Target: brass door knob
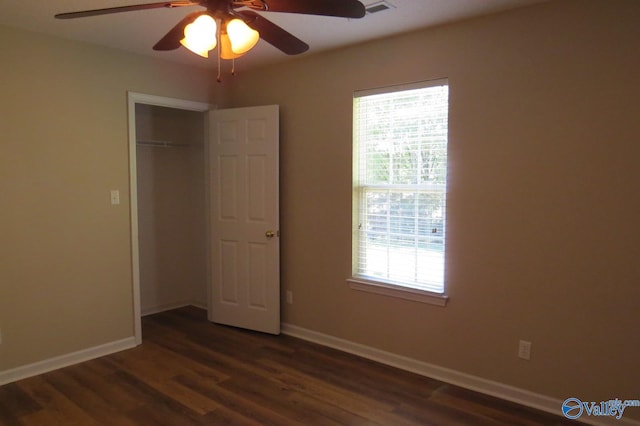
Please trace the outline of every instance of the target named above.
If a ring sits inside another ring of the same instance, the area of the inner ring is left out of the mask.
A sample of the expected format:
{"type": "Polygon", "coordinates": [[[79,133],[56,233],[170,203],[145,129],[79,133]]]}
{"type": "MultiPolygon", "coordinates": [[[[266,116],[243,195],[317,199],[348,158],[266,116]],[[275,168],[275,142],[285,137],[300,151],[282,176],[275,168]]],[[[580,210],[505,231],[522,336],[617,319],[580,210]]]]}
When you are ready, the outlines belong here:
{"type": "Polygon", "coordinates": [[[269,230],[265,232],[265,236],[270,239],[274,237],[276,235],[274,231],[270,230],[269,230]]]}

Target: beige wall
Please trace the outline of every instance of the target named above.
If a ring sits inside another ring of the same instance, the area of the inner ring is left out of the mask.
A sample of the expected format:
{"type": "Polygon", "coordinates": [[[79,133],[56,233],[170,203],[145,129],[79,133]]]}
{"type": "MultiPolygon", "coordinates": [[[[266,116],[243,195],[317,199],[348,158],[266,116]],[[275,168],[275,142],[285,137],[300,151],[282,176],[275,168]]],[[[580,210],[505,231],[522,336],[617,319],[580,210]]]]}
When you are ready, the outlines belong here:
{"type": "Polygon", "coordinates": [[[240,74],[234,82],[232,98],[236,106],[278,103],[281,108],[281,180],[282,288],[294,291],[294,305],[283,305],[284,322],[557,398],[574,396],[598,401],[614,397],[638,399],[639,368],[640,256],[640,206],[638,168],[640,153],[640,54],[640,3],[636,1],[562,0],[296,60],[290,63],[240,74]],[[447,291],[451,302],[444,308],[350,290],[345,281],[351,269],[351,102],[353,90],[444,77],[450,78],[450,117],[447,258],[447,291]],[[518,339],[533,341],[532,359],[528,362],[516,358],[518,339]]]}
{"type": "Polygon", "coordinates": [[[0,350],[0,371],[133,336],[132,286],[130,248],[128,137],[127,122],[127,91],[202,101],[214,99],[218,87],[208,71],[183,67],[94,46],[54,39],[41,35],[0,27],[0,203],[0,327],[2,331],[0,350]],[[109,205],[110,189],[120,189],[122,203],[118,206],[109,205]]]}
{"type": "MultiPolygon", "coordinates": [[[[640,3],[634,0],[557,0],[550,3],[304,58],[253,72],[244,71],[222,89],[207,72],[0,27],[0,142],[2,149],[0,157],[0,329],[0,371],[126,337],[133,334],[129,225],[126,90],[224,104],[218,91],[231,86],[234,106],[281,104],[282,288],[293,290],[295,305],[283,305],[285,322],[557,398],[576,396],[585,399],[638,398],[640,344],[638,339],[640,202],[637,195],[640,122],[638,111],[640,63],[640,3]],[[354,291],[345,284],[351,266],[351,98],[353,90],[448,76],[450,83],[450,162],[447,276],[448,307],[443,308],[354,291]],[[531,362],[516,359],[517,341],[522,338],[534,342],[531,362]],[[121,189],[122,205],[109,206],[109,189],[121,189]]],[[[630,408],[624,415],[639,418],[630,408]]]]}

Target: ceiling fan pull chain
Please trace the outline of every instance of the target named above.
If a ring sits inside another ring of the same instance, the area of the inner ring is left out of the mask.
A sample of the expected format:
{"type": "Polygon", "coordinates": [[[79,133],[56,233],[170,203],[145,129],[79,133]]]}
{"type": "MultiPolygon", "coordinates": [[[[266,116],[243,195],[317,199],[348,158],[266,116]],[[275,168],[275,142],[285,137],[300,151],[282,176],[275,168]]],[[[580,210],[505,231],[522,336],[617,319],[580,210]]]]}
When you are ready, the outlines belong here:
{"type": "Polygon", "coordinates": [[[235,76],[235,58],[232,58],[232,70],[231,72],[232,76],[235,76]]]}
{"type": "MultiPolygon", "coordinates": [[[[221,37],[220,34],[220,30],[216,30],[217,34],[216,33],[217,39],[217,71],[218,69],[217,78],[217,82],[221,84],[221,48],[220,41],[221,37]]],[[[220,20],[220,25],[222,24],[222,20],[220,20]]]]}
{"type": "Polygon", "coordinates": [[[218,63],[217,70],[217,82],[220,83],[221,83],[221,68],[220,61],[220,57],[218,54],[218,60],[217,58],[218,63]]]}

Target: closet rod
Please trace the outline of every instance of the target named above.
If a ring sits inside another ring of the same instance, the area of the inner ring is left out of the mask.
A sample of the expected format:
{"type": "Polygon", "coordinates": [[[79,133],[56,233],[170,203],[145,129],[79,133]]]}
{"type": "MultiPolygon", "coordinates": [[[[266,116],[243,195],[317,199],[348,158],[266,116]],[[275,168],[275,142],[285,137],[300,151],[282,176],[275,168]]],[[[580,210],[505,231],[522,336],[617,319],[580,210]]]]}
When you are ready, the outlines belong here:
{"type": "Polygon", "coordinates": [[[170,142],[172,141],[150,140],[139,140],[135,143],[140,146],[161,147],[167,148],[172,147],[184,147],[189,146],[189,144],[170,142]]]}

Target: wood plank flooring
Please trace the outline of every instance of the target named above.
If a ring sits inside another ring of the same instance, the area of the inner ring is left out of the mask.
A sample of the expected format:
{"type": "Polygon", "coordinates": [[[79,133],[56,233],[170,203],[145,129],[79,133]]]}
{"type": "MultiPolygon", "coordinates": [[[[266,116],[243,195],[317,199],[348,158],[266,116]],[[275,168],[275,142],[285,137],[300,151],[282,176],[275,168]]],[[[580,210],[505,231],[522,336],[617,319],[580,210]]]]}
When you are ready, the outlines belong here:
{"type": "Polygon", "coordinates": [[[143,344],[136,348],[16,382],[0,387],[0,425],[328,425],[577,425],[565,419],[463,389],[287,336],[271,336],[208,323],[204,310],[187,307],[143,318],[143,344]]]}

